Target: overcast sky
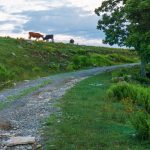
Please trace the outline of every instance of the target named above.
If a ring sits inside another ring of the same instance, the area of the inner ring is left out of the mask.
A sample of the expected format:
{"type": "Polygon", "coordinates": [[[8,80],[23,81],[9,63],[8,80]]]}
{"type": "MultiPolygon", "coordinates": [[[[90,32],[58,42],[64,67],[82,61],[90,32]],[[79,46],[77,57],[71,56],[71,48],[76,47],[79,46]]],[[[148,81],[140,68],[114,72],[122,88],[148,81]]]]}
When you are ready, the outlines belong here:
{"type": "Polygon", "coordinates": [[[100,6],[102,0],[0,0],[0,36],[6,36],[21,37],[28,38],[28,32],[31,31],[43,33],[44,35],[49,34],[54,34],[56,41],[68,42],[70,38],[74,38],[76,43],[90,45],[102,45],[102,39],[104,38],[104,34],[100,31],[96,29],[98,18],[94,13],[94,9],[100,6]]]}

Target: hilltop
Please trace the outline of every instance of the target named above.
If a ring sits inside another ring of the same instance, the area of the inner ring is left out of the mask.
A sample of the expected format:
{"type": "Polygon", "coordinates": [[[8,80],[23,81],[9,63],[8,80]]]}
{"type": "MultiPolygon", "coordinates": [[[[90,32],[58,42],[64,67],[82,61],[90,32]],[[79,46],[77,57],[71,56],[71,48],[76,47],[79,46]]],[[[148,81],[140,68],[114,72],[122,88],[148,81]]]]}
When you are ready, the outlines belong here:
{"type": "Polygon", "coordinates": [[[105,47],[87,46],[74,45],[70,44],[58,43],[48,43],[41,41],[32,41],[21,39],[15,39],[7,37],[0,37],[0,57],[1,55],[0,64],[0,87],[2,87],[10,84],[13,82],[22,81],[20,80],[30,79],[43,76],[47,76],[55,73],[71,71],[88,68],[100,66],[108,66],[117,64],[137,62],[138,60],[137,54],[133,51],[125,49],[109,48],[105,47]]]}

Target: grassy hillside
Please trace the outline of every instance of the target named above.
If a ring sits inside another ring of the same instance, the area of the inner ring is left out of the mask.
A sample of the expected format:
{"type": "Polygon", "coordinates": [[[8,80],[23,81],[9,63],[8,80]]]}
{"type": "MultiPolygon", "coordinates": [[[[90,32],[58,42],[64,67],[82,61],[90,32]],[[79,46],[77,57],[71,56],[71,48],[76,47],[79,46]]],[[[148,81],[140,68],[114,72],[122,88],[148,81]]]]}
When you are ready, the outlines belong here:
{"type": "Polygon", "coordinates": [[[1,37],[0,40],[0,78],[0,87],[4,86],[15,81],[34,78],[40,76],[46,76],[53,73],[71,71],[85,68],[90,67],[103,66],[119,64],[124,63],[130,63],[135,62],[138,60],[135,52],[130,52],[129,50],[109,48],[104,47],[84,46],[74,45],[59,43],[48,43],[40,41],[41,42],[32,41],[28,41],[23,39],[19,39],[5,38],[1,37]]]}

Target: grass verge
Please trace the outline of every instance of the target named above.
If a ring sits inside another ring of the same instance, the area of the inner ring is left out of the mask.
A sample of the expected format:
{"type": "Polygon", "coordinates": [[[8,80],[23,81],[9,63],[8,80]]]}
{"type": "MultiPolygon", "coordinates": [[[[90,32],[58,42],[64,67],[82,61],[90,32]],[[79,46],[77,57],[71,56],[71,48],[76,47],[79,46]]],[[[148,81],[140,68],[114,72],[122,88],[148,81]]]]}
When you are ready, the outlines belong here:
{"type": "Polygon", "coordinates": [[[126,108],[122,103],[118,102],[113,102],[107,99],[109,97],[106,97],[107,89],[114,83],[111,83],[111,78],[112,78],[110,73],[105,73],[100,75],[89,78],[79,83],[74,87],[59,101],[59,105],[61,112],[56,115],[51,115],[47,122],[47,126],[45,129],[45,139],[46,143],[45,149],[50,150],[124,150],[128,149],[133,150],[146,150],[150,149],[150,145],[149,141],[138,141],[134,135],[135,131],[129,121],[129,117],[130,115],[126,108]]]}

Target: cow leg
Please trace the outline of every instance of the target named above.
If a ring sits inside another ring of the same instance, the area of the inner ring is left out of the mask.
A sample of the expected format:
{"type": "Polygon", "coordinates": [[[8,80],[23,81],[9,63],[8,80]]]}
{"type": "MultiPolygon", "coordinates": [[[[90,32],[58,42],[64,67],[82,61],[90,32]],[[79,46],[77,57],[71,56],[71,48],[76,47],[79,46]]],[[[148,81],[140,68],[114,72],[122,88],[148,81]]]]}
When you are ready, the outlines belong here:
{"type": "Polygon", "coordinates": [[[52,38],[52,42],[54,43],[54,38],[52,38]]]}

